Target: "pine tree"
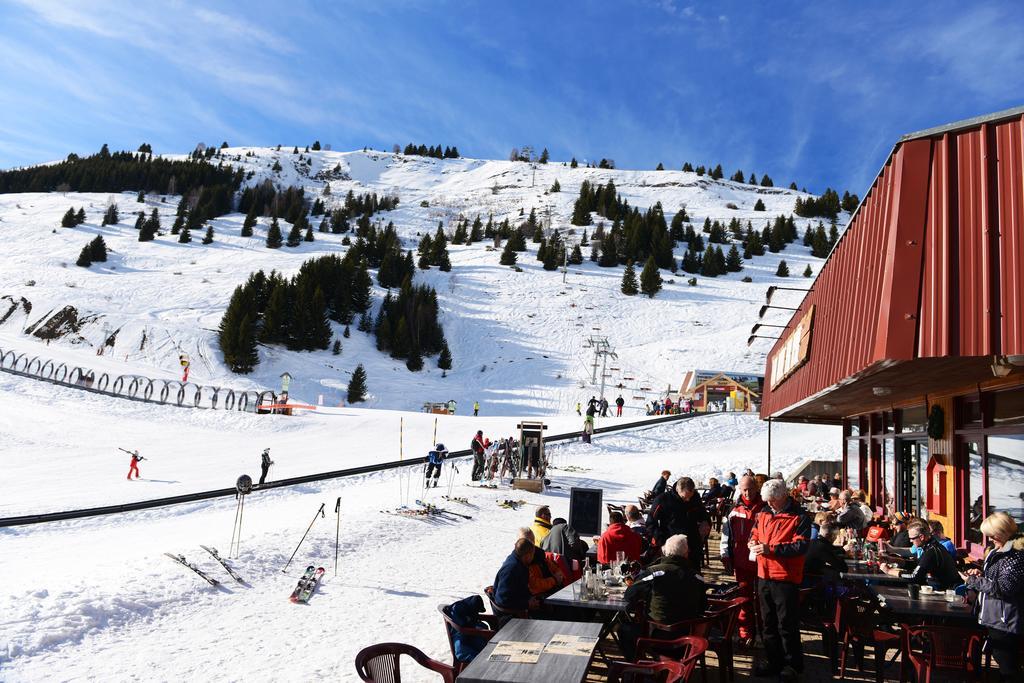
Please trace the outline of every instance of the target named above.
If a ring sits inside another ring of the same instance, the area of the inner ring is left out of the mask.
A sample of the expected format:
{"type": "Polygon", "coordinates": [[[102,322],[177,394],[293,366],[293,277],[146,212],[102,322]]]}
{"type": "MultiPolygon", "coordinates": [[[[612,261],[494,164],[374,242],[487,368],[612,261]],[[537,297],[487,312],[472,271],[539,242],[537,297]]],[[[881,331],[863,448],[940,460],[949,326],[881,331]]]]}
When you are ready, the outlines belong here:
{"type": "Polygon", "coordinates": [[[102,236],[98,235],[90,242],[90,260],[93,262],[103,262],[107,261],[107,248],[104,240],[102,236]]]}
{"type": "Polygon", "coordinates": [[[204,237],[201,242],[205,245],[213,243],[214,239],[214,230],[212,226],[208,226],[204,237]]]}
{"type": "Polygon", "coordinates": [[[732,244],[728,253],[725,259],[725,269],[729,272],[740,272],[743,268],[742,261],[738,250],[736,244],[732,244]]]}
{"type": "Polygon", "coordinates": [[[278,221],[277,216],[274,216],[269,227],[266,239],[266,247],[269,248],[276,249],[281,247],[283,242],[282,235],[278,221]]]}
{"type": "Polygon", "coordinates": [[[332,355],[340,355],[342,350],[342,346],[340,340],[335,339],[333,343],[332,348],[332,355]]]}
{"type": "Polygon", "coordinates": [[[632,260],[628,261],[624,271],[620,286],[620,291],[624,294],[628,296],[636,295],[639,291],[639,286],[632,260]]]}
{"type": "Polygon", "coordinates": [[[235,345],[235,362],[232,371],[245,374],[253,371],[259,360],[256,339],[255,328],[252,315],[247,313],[243,316],[239,325],[235,345]]]}
{"type": "Polygon", "coordinates": [[[717,269],[717,261],[715,257],[715,249],[713,245],[709,244],[703,254],[703,258],[701,259],[700,274],[707,277],[717,277],[720,273],[717,269]]]}
{"type": "Polygon", "coordinates": [[[517,254],[513,247],[513,240],[509,239],[506,243],[499,261],[500,265],[511,266],[515,266],[517,261],[517,254]]]}
{"type": "Polygon", "coordinates": [[[78,225],[85,223],[86,217],[84,207],[81,207],[75,215],[75,224],[78,225]]]}
{"type": "Polygon", "coordinates": [[[430,264],[429,259],[427,253],[421,253],[418,259],[417,267],[422,270],[430,270],[430,264]]]}
{"type": "Polygon", "coordinates": [[[414,344],[409,354],[406,364],[408,370],[415,372],[421,371],[424,365],[422,355],[417,345],[414,344]]]}
{"type": "Polygon", "coordinates": [[[785,260],[781,260],[779,263],[776,274],[776,276],[781,277],[789,277],[789,271],[788,266],[785,260]]]}
{"type": "Polygon", "coordinates": [[[803,276],[806,278],[809,278],[813,276],[813,272],[811,267],[810,264],[807,264],[803,272],[803,276]]]}
{"type": "Polygon", "coordinates": [[[240,233],[242,237],[251,237],[253,234],[253,228],[257,225],[256,205],[254,203],[248,212],[244,220],[240,233]]]}
{"type": "Polygon", "coordinates": [[[314,236],[313,231],[311,225],[307,225],[306,231],[302,241],[309,242],[314,242],[314,236]]]}
{"type": "Polygon", "coordinates": [[[452,367],[452,358],[450,350],[446,340],[443,340],[440,354],[437,363],[438,368],[444,370],[450,370],[452,367]]]}
{"type": "Polygon", "coordinates": [[[307,304],[311,323],[310,335],[308,348],[328,349],[332,333],[327,313],[326,297],[321,287],[317,286],[311,299],[307,304]]]}
{"type": "Polygon", "coordinates": [[[549,191],[552,193],[557,193],[561,191],[560,183],[556,178],[549,191]]]}
{"type": "Polygon", "coordinates": [[[465,243],[468,237],[467,227],[464,220],[460,220],[452,237],[452,244],[459,245],[465,243]]]}
{"type": "Polygon", "coordinates": [[[116,203],[111,203],[107,208],[101,223],[102,226],[119,224],[119,220],[118,207],[116,203]]]}
{"type": "Polygon", "coordinates": [[[153,240],[160,228],[160,221],[157,208],[154,208],[149,218],[145,220],[139,232],[138,241],[143,242],[153,240]]]}
{"type": "Polygon", "coordinates": [[[179,234],[178,242],[185,244],[191,242],[191,235],[190,230],[187,225],[182,228],[179,234]]]}
{"type": "Polygon", "coordinates": [[[470,234],[467,240],[467,244],[482,241],[483,237],[483,225],[479,215],[479,213],[474,220],[471,229],[470,234]]]}
{"type": "Polygon", "coordinates": [[[664,167],[662,163],[660,161],[655,170],[658,171],[663,171],[664,169],[664,167]]]}
{"type": "Polygon", "coordinates": [[[76,216],[75,211],[73,207],[70,207],[67,211],[62,218],[61,223],[61,227],[75,227],[76,223],[76,216]]]}
{"type": "Polygon", "coordinates": [[[91,266],[91,244],[86,244],[83,248],[76,262],[76,265],[87,268],[91,266]]]}
{"type": "Polygon", "coordinates": [[[578,163],[574,156],[571,160],[570,164],[570,168],[574,168],[574,169],[578,167],[578,163]]]}
{"type": "Polygon", "coordinates": [[[452,267],[447,249],[445,249],[441,254],[440,262],[438,265],[440,271],[445,272],[451,272],[452,267]]]}
{"type": "Polygon", "coordinates": [[[650,298],[653,298],[657,292],[661,290],[663,282],[658,268],[652,254],[648,258],[640,277],[640,288],[642,292],[650,298]]]}
{"type": "Polygon", "coordinates": [[[350,336],[350,328],[348,324],[346,324],[343,330],[343,337],[345,338],[349,338],[350,336]]]}
{"type": "Polygon", "coordinates": [[[302,233],[298,221],[293,224],[289,232],[285,246],[293,248],[299,246],[302,240],[302,233]]]}
{"type": "Polygon", "coordinates": [[[347,400],[349,404],[365,401],[367,387],[366,383],[367,379],[366,373],[362,364],[359,364],[354,371],[348,385],[348,389],[347,400]]]}
{"type": "Polygon", "coordinates": [[[142,190],[140,190],[137,195],[137,200],[136,198],[137,203],[144,203],[145,201],[145,192],[142,190]]]}
{"type": "Polygon", "coordinates": [[[580,244],[576,244],[568,258],[568,264],[575,265],[579,265],[583,263],[583,257],[581,249],[580,244]]]}
{"type": "Polygon", "coordinates": [[[549,160],[549,153],[546,147],[543,149],[538,161],[542,164],[547,164],[549,160]]]}
{"type": "Polygon", "coordinates": [[[758,198],[753,208],[754,211],[765,211],[766,209],[765,205],[762,199],[758,198]]]}

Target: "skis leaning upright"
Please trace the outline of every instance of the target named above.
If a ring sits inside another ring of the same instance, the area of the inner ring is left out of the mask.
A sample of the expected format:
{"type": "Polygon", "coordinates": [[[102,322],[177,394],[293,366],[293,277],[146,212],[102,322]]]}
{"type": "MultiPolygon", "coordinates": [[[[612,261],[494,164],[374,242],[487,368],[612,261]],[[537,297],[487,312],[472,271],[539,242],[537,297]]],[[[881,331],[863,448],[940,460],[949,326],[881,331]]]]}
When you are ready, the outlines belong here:
{"type": "Polygon", "coordinates": [[[219,554],[216,549],[205,545],[200,545],[200,547],[209,553],[227,572],[236,582],[245,584],[245,582],[227,563],[219,554]]]}
{"type": "Polygon", "coordinates": [[[308,580],[312,579],[315,572],[315,568],[314,565],[309,565],[306,569],[303,575],[299,580],[289,599],[293,602],[297,602],[299,596],[308,580]]]}
{"type": "Polygon", "coordinates": [[[318,585],[321,578],[325,572],[324,567],[319,567],[310,575],[309,570],[313,568],[310,566],[307,570],[307,574],[300,583],[301,588],[296,596],[293,593],[292,602],[300,604],[307,604],[310,598],[318,585]]]}
{"type": "Polygon", "coordinates": [[[194,564],[187,561],[183,555],[177,554],[173,554],[168,552],[164,554],[176,562],[189,569],[205,580],[211,585],[217,587],[220,583],[219,581],[207,575],[194,564]]]}

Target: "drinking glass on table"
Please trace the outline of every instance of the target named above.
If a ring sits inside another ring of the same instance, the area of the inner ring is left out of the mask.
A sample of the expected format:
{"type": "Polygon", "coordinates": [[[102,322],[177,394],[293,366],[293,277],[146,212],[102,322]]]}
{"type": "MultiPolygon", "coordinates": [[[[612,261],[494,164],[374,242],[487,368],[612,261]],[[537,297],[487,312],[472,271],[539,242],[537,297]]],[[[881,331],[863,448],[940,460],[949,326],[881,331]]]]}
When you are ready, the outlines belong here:
{"type": "Polygon", "coordinates": [[[615,575],[618,577],[622,575],[622,566],[626,560],[625,551],[616,551],[616,554],[614,567],[615,575]]]}

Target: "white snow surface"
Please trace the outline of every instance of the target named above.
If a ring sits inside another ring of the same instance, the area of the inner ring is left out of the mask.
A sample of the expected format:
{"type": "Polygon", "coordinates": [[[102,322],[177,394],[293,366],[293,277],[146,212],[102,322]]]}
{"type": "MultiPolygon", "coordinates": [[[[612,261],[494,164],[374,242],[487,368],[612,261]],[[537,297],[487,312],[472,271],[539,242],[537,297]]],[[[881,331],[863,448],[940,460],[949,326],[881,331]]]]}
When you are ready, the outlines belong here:
{"type": "MultiPolygon", "coordinates": [[[[606,335],[619,358],[609,366],[609,383],[622,386],[628,412],[680,382],[693,367],[762,373],[768,342],[761,340],[749,349],[745,343],[768,285],[807,287],[812,281],[799,277],[808,263],[816,274],[822,262],[798,241],[779,254],[767,254],[746,263],[744,271],[687,285],[688,274],[663,272],[666,285],[656,298],[626,297],[619,291],[622,267],[602,269],[588,260],[564,274],[542,270],[533,242],[520,257],[521,274],[498,264],[499,251],[488,251],[489,240],[469,246],[450,245],[452,272],[418,271],[415,279],[437,288],[445,332],[454,357],[454,368],[445,378],[430,357],[423,372],[410,373],[401,362],[375,350],[372,337],[353,328],[348,339],[333,325],[344,351],[290,352],[281,347],[260,347],[260,366],[249,376],[234,375],[223,365],[215,334],[232,290],[257,269],[293,274],[304,260],[327,253],[344,253],[343,235],[315,233],[316,241],[270,251],[264,244],[269,219],[262,218],[252,238],[239,237],[243,215],[232,214],[213,220],[215,243],[179,244],[169,232],[179,196],[149,194],[141,205],[134,194],[54,192],[0,195],[0,224],[6,251],[0,263],[0,318],[9,306],[6,297],[32,303],[31,313],[16,312],[0,325],[0,347],[120,374],[138,374],[168,379],[180,377],[179,353],[190,355],[192,382],[238,388],[277,388],[282,371],[292,374],[292,398],[336,406],[344,399],[351,371],[361,362],[367,370],[370,397],[365,407],[418,410],[423,402],[456,399],[463,410],[478,400],[484,415],[540,415],[564,412],[593,393],[593,354],[584,344],[590,335],[606,335]],[[22,332],[31,324],[69,304],[88,320],[78,332],[47,344],[22,332]],[[85,269],[73,265],[83,245],[100,233],[110,249],[109,261],[85,269]],[[134,214],[159,210],[165,234],[150,243],[138,243],[134,214]],[[70,207],[86,207],[87,223],[72,229],[58,227],[62,214],[70,207]],[[121,223],[99,226],[106,205],[118,203],[121,223]],[[791,278],[774,276],[781,258],[788,260],[791,278]],[[113,347],[103,344],[116,331],[113,347]]],[[[521,223],[533,208],[548,230],[573,228],[578,241],[585,229],[568,225],[581,182],[615,183],[619,193],[642,211],[661,201],[667,221],[684,205],[698,233],[706,217],[726,222],[735,217],[759,230],[778,214],[790,214],[799,192],[715,180],[687,172],[573,168],[563,165],[467,159],[442,160],[370,151],[301,153],[308,166],[287,148],[225,148],[223,160],[253,173],[246,185],[270,179],[280,187],[303,186],[309,199],[320,196],[329,208],[342,205],[347,192],[398,195],[401,203],[395,211],[375,213],[374,220],[393,221],[407,248],[415,250],[421,235],[442,223],[450,235],[459,216],[521,223]],[[768,211],[752,211],[759,198],[768,211]],[[558,179],[561,193],[546,191],[558,179]],[[278,174],[270,170],[276,160],[284,169],[278,174]]],[[[800,293],[781,291],[773,303],[792,306],[800,293]]],[[[800,235],[812,221],[797,219],[800,235]]],[[[375,286],[375,307],[385,291],[375,286]]],[[[675,255],[681,259],[686,243],[679,243],[675,255]]],[[[779,323],[785,311],[769,313],[779,323]]]]}
{"type": "MultiPolygon", "coordinates": [[[[518,527],[530,524],[536,504],[550,504],[556,516],[567,516],[569,486],[602,487],[606,502],[629,503],[650,486],[664,467],[699,480],[749,466],[766,470],[766,425],[750,414],[722,414],[594,438],[593,446],[577,443],[548,447],[556,468],[572,464],[588,471],[551,470],[554,488],[542,494],[467,487],[468,464],[454,480],[453,495],[468,497],[469,506],[443,501],[446,486],[430,491],[427,498],[473,519],[408,519],[378,512],[398,505],[403,485],[418,497],[420,467],[252,493],[245,506],[240,556],[231,562],[249,582],[244,586],[233,583],[198,544],[212,545],[227,553],[236,504],[231,498],[67,522],[0,529],[0,679],[7,681],[242,681],[356,680],[353,661],[360,648],[381,641],[410,642],[440,661],[450,661],[445,633],[436,606],[483,590],[511,548],[518,527]],[[328,573],[308,606],[293,605],[286,599],[306,564],[324,565],[328,573]],[[215,589],[162,554],[179,552],[225,583],[215,589]],[[322,502],[326,504],[327,518],[317,520],[287,573],[280,571],[322,502]],[[334,575],[335,499],[341,497],[339,570],[334,575]],[[501,508],[497,502],[508,498],[527,501],[518,512],[501,508]]],[[[167,480],[204,485],[242,463],[257,463],[259,443],[295,444],[274,454],[281,468],[302,469],[293,459],[322,466],[334,455],[304,456],[302,450],[322,440],[337,416],[255,423],[256,417],[140,406],[101,396],[72,408],[75,396],[34,395],[27,379],[3,378],[3,440],[31,435],[37,447],[48,442],[51,455],[31,458],[40,475],[31,478],[28,463],[5,473],[3,492],[23,501],[47,495],[66,503],[99,497],[115,502],[139,488],[164,493],[167,480]],[[126,459],[97,448],[77,457],[60,455],[73,440],[92,444],[124,429],[141,434],[146,423],[148,442],[172,447],[142,464],[143,481],[125,481],[126,459]]],[[[836,428],[775,425],[772,469],[787,470],[808,457],[833,457],[840,439],[836,428]]],[[[350,442],[371,453],[394,438],[397,427],[365,421],[350,442]]],[[[495,423],[464,418],[455,431],[495,423]]],[[[446,465],[441,484],[447,484],[451,470],[446,465]]],[[[422,433],[415,448],[422,455],[422,433]]],[[[15,439],[13,455],[23,447],[15,439]]]]}

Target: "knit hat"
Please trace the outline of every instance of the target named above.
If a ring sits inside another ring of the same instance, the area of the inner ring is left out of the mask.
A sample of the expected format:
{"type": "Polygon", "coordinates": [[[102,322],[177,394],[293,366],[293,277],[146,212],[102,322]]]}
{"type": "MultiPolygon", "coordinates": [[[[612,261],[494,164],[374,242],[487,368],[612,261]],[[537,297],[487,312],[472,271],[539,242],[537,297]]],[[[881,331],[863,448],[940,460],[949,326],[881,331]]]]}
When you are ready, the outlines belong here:
{"type": "Polygon", "coordinates": [[[893,513],[893,518],[896,523],[903,524],[907,523],[911,516],[907,513],[902,511],[897,511],[893,513]]]}

